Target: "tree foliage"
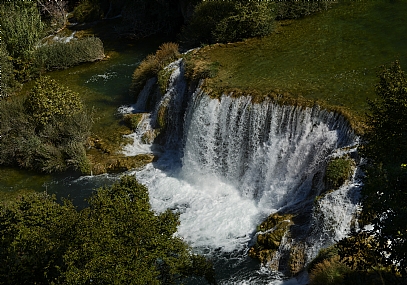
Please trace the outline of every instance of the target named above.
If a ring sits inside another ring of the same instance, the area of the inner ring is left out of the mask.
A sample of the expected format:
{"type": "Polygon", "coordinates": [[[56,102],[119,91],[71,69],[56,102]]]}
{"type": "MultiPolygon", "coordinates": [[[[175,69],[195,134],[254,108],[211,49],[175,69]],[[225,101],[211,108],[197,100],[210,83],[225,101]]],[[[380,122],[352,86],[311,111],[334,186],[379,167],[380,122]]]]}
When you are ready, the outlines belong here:
{"type": "Polygon", "coordinates": [[[189,247],[179,238],[174,236],[179,222],[177,215],[169,211],[157,215],[151,210],[147,188],[136,181],[134,177],[125,176],[118,183],[108,188],[101,188],[88,200],[90,206],[78,212],[67,200],[61,205],[55,202],[55,198],[43,193],[30,194],[0,207],[0,224],[1,246],[0,257],[2,264],[0,268],[1,284],[150,284],[174,284],[189,275],[205,276],[214,283],[212,267],[203,257],[191,254],[189,247]]]}
{"type": "Polygon", "coordinates": [[[230,1],[213,0],[209,1],[203,1],[196,6],[190,21],[183,31],[182,40],[186,45],[197,45],[205,43],[224,42],[228,42],[241,40],[245,38],[260,36],[264,36],[272,32],[274,20],[273,3],[266,1],[230,1]]]}
{"type": "Polygon", "coordinates": [[[369,129],[364,138],[366,143],[361,150],[362,155],[368,159],[368,163],[365,169],[364,185],[362,189],[362,202],[363,206],[362,219],[364,223],[371,223],[372,229],[355,233],[353,237],[341,242],[342,256],[347,257],[363,252],[362,247],[367,250],[363,258],[348,258],[350,263],[360,268],[365,269],[376,265],[388,266],[402,276],[407,276],[407,225],[405,221],[407,214],[407,164],[407,82],[406,75],[402,70],[398,61],[388,67],[383,67],[379,77],[379,82],[376,87],[377,101],[369,101],[371,113],[367,116],[369,129]],[[351,239],[358,240],[355,247],[351,239]]]}

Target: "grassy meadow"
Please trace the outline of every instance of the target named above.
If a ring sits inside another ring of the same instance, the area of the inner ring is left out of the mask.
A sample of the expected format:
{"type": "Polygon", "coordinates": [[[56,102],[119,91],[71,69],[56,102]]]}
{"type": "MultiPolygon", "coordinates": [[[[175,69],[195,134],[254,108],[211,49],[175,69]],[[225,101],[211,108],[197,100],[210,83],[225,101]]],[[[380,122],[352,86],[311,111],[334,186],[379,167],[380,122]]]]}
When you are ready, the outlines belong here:
{"type": "Polygon", "coordinates": [[[399,59],[403,68],[407,71],[407,0],[363,0],[361,1],[347,1],[335,4],[332,9],[299,20],[283,21],[276,24],[275,32],[268,37],[252,39],[237,43],[208,45],[199,50],[195,55],[195,60],[215,63],[218,67],[217,76],[206,80],[206,87],[218,94],[237,88],[247,94],[266,94],[274,91],[287,92],[296,98],[323,101],[325,105],[340,106],[358,117],[363,116],[367,110],[367,98],[375,98],[374,87],[377,82],[376,76],[380,66],[399,59]]]}

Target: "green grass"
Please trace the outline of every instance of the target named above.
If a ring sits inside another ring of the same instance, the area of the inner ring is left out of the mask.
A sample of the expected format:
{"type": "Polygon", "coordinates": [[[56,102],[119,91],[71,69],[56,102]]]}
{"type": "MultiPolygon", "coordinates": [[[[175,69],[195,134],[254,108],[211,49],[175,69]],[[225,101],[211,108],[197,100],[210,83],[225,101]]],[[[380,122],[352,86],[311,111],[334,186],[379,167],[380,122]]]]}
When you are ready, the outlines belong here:
{"type": "Polygon", "coordinates": [[[262,94],[277,90],[291,93],[295,96],[309,100],[322,100],[329,105],[338,106],[350,110],[355,116],[363,116],[367,110],[367,98],[375,98],[374,87],[377,81],[376,76],[379,67],[400,58],[402,68],[407,69],[407,26],[405,22],[407,13],[407,1],[403,0],[394,1],[384,0],[362,0],[336,4],[332,9],[299,20],[280,22],[276,32],[266,38],[250,39],[240,43],[230,44],[218,44],[204,47],[196,55],[196,59],[220,64],[217,77],[206,80],[206,87],[219,95],[223,92],[236,88],[249,94],[255,91],[262,94]]]}

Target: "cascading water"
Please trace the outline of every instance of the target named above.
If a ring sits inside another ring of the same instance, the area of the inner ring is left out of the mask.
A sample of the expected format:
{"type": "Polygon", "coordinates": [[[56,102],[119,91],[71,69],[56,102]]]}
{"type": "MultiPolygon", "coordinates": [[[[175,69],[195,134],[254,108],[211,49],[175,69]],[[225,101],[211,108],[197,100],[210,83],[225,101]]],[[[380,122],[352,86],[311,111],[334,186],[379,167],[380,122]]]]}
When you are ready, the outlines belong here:
{"type": "MultiPolygon", "coordinates": [[[[337,238],[345,235],[350,228],[357,205],[358,185],[354,180],[338,190],[325,195],[315,202],[315,197],[323,192],[323,178],[328,158],[349,145],[348,152],[355,151],[356,137],[342,116],[317,107],[282,106],[267,100],[261,103],[252,103],[250,97],[233,98],[229,96],[223,96],[219,99],[212,99],[198,88],[193,92],[189,91],[183,75],[183,63],[181,59],[170,66],[173,71],[167,91],[150,116],[156,117],[159,109],[165,106],[167,114],[166,137],[166,146],[158,161],[135,173],[138,179],[149,188],[153,209],[160,212],[170,208],[181,213],[178,234],[198,251],[212,257],[218,265],[221,284],[280,284],[277,277],[264,267],[255,269],[247,255],[248,247],[252,244],[256,227],[270,214],[278,211],[288,212],[301,218],[295,229],[296,235],[282,240],[278,257],[282,258],[292,243],[301,242],[307,261],[314,257],[320,248],[330,245],[337,238]],[[326,225],[330,223],[334,223],[327,232],[326,225]]],[[[127,147],[127,154],[131,156],[131,147],[127,147]]],[[[151,93],[152,84],[146,84],[151,93]]],[[[291,284],[298,284],[296,280],[290,280],[291,284]]],[[[154,119],[150,123],[154,128],[154,119]]],[[[143,95],[140,100],[147,100],[143,95]]],[[[145,103],[139,102],[139,107],[145,103]]]]}

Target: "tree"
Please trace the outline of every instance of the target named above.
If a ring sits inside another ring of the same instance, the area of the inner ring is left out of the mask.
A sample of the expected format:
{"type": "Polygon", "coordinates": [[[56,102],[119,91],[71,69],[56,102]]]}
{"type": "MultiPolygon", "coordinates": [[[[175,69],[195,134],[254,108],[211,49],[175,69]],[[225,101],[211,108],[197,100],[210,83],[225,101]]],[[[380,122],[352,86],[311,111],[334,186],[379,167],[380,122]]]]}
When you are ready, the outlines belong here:
{"type": "Polygon", "coordinates": [[[68,251],[65,257],[68,263],[68,270],[64,275],[68,283],[81,284],[86,284],[91,280],[97,284],[170,284],[190,274],[199,262],[204,266],[198,275],[209,277],[211,267],[199,257],[191,254],[187,245],[179,238],[174,236],[179,222],[177,215],[168,210],[158,215],[154,214],[149,203],[148,191],[146,187],[137,182],[135,178],[126,176],[118,183],[109,188],[101,188],[89,201],[90,207],[80,212],[83,222],[79,225],[77,237],[75,242],[78,246],[68,251]]]}
{"type": "Polygon", "coordinates": [[[194,12],[189,22],[182,32],[182,40],[184,44],[192,46],[205,43],[226,42],[236,41],[251,37],[264,36],[272,32],[274,21],[274,16],[273,9],[274,3],[267,1],[245,1],[241,0],[231,1],[212,0],[210,1],[203,1],[195,6],[194,12]]]}
{"type": "Polygon", "coordinates": [[[202,257],[192,254],[190,248],[180,238],[173,236],[179,223],[178,216],[170,211],[159,214],[153,212],[149,203],[148,190],[133,177],[126,176],[111,187],[99,189],[89,200],[89,206],[79,212],[66,200],[63,205],[56,203],[55,198],[43,193],[24,195],[16,200],[0,206],[0,261],[2,265],[0,269],[0,284],[174,284],[187,276],[195,275],[204,276],[214,284],[212,265],[202,257]]]}
{"type": "Polygon", "coordinates": [[[355,232],[352,237],[341,242],[341,255],[348,258],[350,263],[362,269],[370,268],[377,265],[388,266],[402,276],[407,277],[407,225],[405,221],[407,214],[407,123],[407,80],[405,74],[402,70],[397,60],[389,67],[383,67],[379,77],[379,82],[376,87],[377,101],[370,101],[370,113],[367,120],[368,130],[364,137],[365,143],[360,152],[368,161],[365,170],[364,185],[362,189],[362,201],[363,209],[361,218],[364,223],[373,225],[372,229],[355,232]],[[352,258],[351,255],[361,251],[358,245],[365,250],[363,258],[352,258]]]}
{"type": "Polygon", "coordinates": [[[67,23],[67,14],[68,2],[63,0],[37,0],[37,4],[40,8],[43,14],[50,18],[51,23],[50,23],[52,27],[63,28],[67,23]]]}
{"type": "Polygon", "coordinates": [[[78,221],[79,216],[73,205],[68,200],[61,205],[57,203],[55,197],[42,193],[30,193],[17,198],[0,206],[0,258],[1,262],[0,273],[0,284],[50,284],[58,279],[60,275],[60,271],[64,269],[63,255],[66,251],[75,234],[74,228],[78,221]]]}

